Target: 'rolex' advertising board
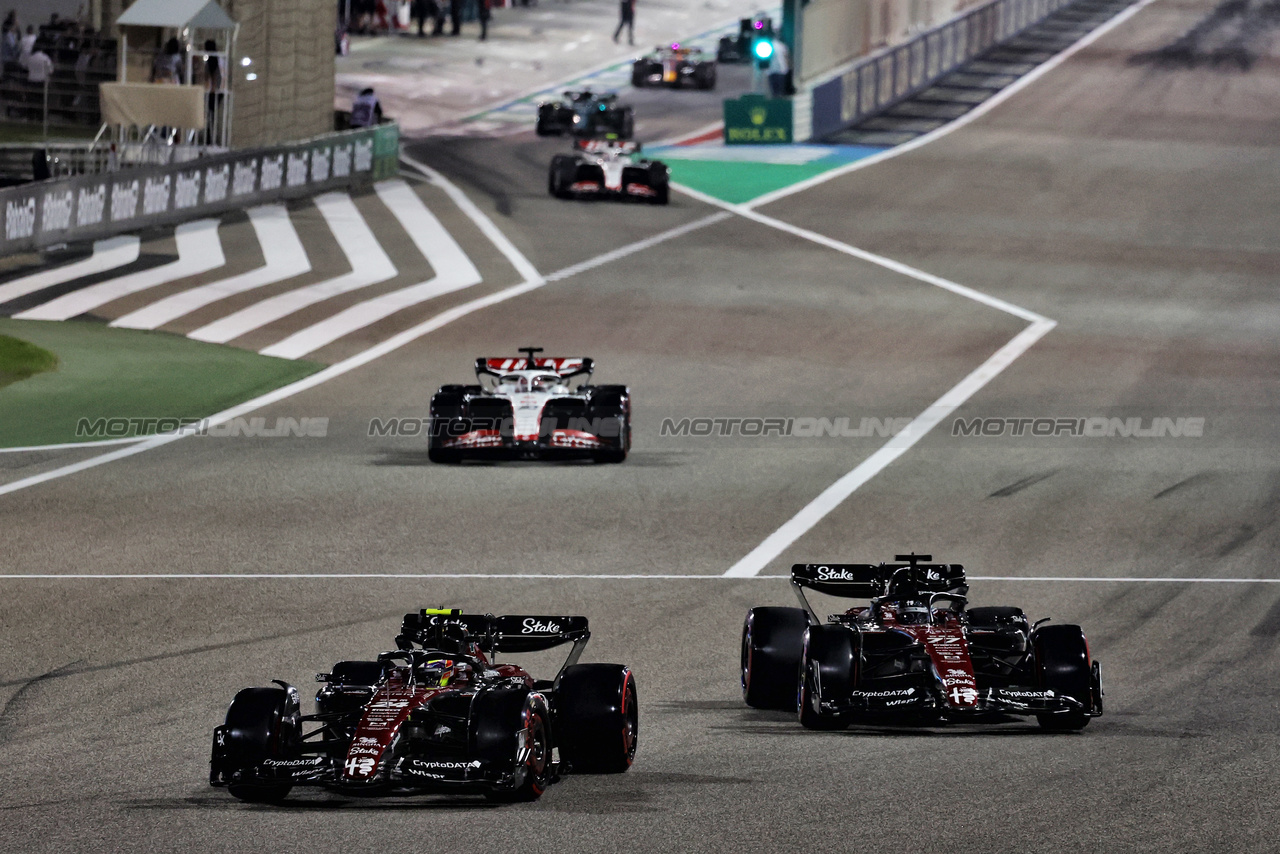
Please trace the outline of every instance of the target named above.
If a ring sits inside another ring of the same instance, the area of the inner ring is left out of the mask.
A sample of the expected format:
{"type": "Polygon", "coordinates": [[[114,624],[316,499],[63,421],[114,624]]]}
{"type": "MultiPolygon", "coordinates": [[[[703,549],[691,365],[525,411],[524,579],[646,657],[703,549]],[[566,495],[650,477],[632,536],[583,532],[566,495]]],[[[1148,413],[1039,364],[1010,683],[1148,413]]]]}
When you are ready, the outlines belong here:
{"type": "Polygon", "coordinates": [[[792,102],[788,99],[773,99],[757,94],[748,94],[736,99],[725,99],[724,104],[724,138],[726,144],[787,144],[792,142],[792,102]]]}

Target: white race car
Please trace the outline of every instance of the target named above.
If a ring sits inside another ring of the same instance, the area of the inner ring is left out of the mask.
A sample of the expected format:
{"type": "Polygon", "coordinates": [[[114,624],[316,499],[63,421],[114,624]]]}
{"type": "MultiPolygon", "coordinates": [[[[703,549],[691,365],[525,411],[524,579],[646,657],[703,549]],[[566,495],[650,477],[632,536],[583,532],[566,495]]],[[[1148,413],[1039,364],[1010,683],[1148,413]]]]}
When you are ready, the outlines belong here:
{"type": "Polygon", "coordinates": [[[588,357],[537,357],[542,348],[521,348],[522,357],[480,357],[474,363],[479,385],[444,385],[430,400],[429,458],[436,463],[459,462],[468,458],[527,459],[584,458],[606,463],[623,462],[630,447],[630,396],[627,386],[589,384],[595,363],[588,357]]]}
{"type": "Polygon", "coordinates": [[[669,169],[664,163],[639,157],[641,147],[638,142],[606,138],[576,140],[574,154],[560,154],[553,157],[549,168],[548,187],[550,194],[558,198],[615,198],[644,201],[654,204],[667,204],[669,199],[669,169]]]}

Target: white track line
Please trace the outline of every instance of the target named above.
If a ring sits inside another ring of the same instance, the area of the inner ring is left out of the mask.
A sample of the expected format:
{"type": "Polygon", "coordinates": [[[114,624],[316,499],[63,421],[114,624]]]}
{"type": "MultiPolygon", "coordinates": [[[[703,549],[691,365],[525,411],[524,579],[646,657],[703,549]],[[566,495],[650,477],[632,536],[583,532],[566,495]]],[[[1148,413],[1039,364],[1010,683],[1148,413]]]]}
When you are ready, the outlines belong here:
{"type": "Polygon", "coordinates": [[[48,452],[67,450],[72,449],[111,446],[136,443],[144,440],[147,437],[129,437],[83,442],[63,443],[46,445],[4,448],[0,448],[0,453],[15,453],[48,452]]]}
{"type": "Polygon", "coordinates": [[[0,304],[42,289],[123,266],[138,260],[140,249],[140,239],[136,236],[120,236],[94,242],[92,255],[88,258],[49,270],[38,272],[0,285],[0,304]]]}
{"type": "Polygon", "coordinates": [[[302,275],[311,270],[311,265],[284,205],[270,205],[253,208],[247,212],[263,253],[265,265],[254,270],[174,294],[143,307],[111,322],[109,326],[151,330],[226,297],[302,275]]]}
{"type": "Polygon", "coordinates": [[[847,174],[876,164],[924,146],[961,128],[983,116],[1057,67],[1083,49],[1131,18],[1155,0],[1140,0],[1136,4],[1126,9],[1063,51],[1043,63],[961,117],[935,130],[893,148],[763,195],[744,204],[749,208],[756,208],[806,190],[847,174]]]}
{"type": "Polygon", "coordinates": [[[747,577],[755,575],[850,496],[855,491],[904,453],[1054,327],[1054,321],[1045,320],[1031,324],[970,374],[909,423],[906,428],[852,470],[833,483],[794,516],[725,572],[725,577],[747,577]]]}
{"type": "MultiPolygon", "coordinates": [[[[584,574],[510,573],[242,573],[110,574],[0,574],[0,580],[355,580],[382,579],[437,580],[600,580],[649,581],[692,580],[735,581],[752,580],[785,581],[790,576],[778,575],[759,575],[735,578],[717,574],[584,574]]],[[[1234,584],[1280,584],[1280,578],[1120,577],[1055,576],[968,576],[970,581],[1010,582],[1117,583],[1234,584]]]]}
{"type": "Polygon", "coordinates": [[[479,208],[468,196],[436,170],[409,156],[401,154],[399,159],[412,167],[430,182],[444,191],[449,197],[481,230],[513,266],[526,283],[541,282],[543,277],[532,264],[479,208]]]}
{"type": "Polygon", "coordinates": [[[909,423],[906,428],[848,473],[842,476],[724,573],[726,577],[753,577],[849,497],[854,492],[909,449],[1041,338],[1056,326],[1056,322],[1032,311],[913,267],[762,214],[744,206],[728,203],[682,185],[673,184],[674,189],[748,219],[909,277],[1028,321],[1030,325],[997,351],[981,365],[909,423]]]}
{"type": "Polygon", "coordinates": [[[315,203],[341,248],[351,268],[351,272],[311,285],[293,289],[260,301],[189,333],[188,338],[214,343],[225,343],[331,297],[378,284],[396,276],[397,271],[352,200],[346,193],[327,193],[316,198],[315,203]]]}
{"type": "MultiPolygon", "coordinates": [[[[716,214],[564,269],[544,278],[483,213],[450,182],[430,168],[417,164],[438,185],[467,202],[459,205],[485,233],[498,235],[495,245],[512,260],[515,268],[532,271],[533,277],[511,287],[457,306],[311,376],[210,416],[207,423],[216,426],[317,386],[362,366],[454,321],[487,307],[500,303],[597,266],[727,218],[725,214],[716,214]]],[[[12,493],[166,445],[191,434],[180,433],[154,436],[126,447],[0,486],[0,495],[12,493]]]]}
{"type": "Polygon", "coordinates": [[[72,292],[15,315],[15,319],[48,320],[62,321],[85,313],[116,299],[223,266],[225,259],[218,233],[219,220],[203,219],[179,225],[174,232],[179,258],[165,265],[116,278],[72,292]]]}
{"type": "Polygon", "coordinates": [[[397,180],[376,184],[376,192],[400,223],[436,274],[432,279],[361,302],[259,351],[262,355],[298,359],[346,335],[370,325],[406,308],[480,283],[483,279],[474,264],[441,223],[403,180],[397,180]]]}

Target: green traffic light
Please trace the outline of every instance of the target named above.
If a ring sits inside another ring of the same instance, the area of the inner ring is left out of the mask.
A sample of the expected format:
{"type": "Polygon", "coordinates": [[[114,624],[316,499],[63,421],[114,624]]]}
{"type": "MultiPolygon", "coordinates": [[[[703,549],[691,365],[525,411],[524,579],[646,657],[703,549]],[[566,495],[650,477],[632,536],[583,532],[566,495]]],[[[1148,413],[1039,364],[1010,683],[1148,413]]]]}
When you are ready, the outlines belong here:
{"type": "Polygon", "coordinates": [[[771,58],[774,51],[772,40],[765,38],[758,38],[753,47],[753,51],[757,59],[762,60],[767,60],[771,58]]]}

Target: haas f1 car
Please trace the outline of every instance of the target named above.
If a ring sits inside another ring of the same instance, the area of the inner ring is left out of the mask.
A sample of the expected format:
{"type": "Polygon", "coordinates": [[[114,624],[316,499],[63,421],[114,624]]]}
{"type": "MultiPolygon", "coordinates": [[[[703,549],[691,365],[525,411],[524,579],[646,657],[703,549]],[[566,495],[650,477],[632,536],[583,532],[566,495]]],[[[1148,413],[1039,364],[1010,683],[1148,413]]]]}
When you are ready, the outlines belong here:
{"type": "Polygon", "coordinates": [[[246,802],[279,802],[296,786],[319,787],[352,796],[439,793],[479,793],[499,802],[536,800],[550,784],[567,772],[624,773],[633,762],[638,732],[636,684],[628,668],[619,664],[577,664],[590,635],[586,617],[465,615],[456,610],[425,610],[405,616],[396,649],[369,661],[343,661],[316,677],[321,683],[313,714],[301,714],[297,689],[286,683],[241,690],[230,704],[224,725],[215,728],[209,782],[246,802]],[[553,680],[536,680],[518,665],[495,663],[498,654],[542,651],[570,642],[573,648],[553,680]]]}
{"type": "Polygon", "coordinates": [[[650,54],[633,61],[631,84],[638,88],[649,86],[663,86],[679,88],[688,86],[703,90],[714,89],[716,82],[717,67],[715,60],[705,58],[702,49],[697,47],[682,47],[677,43],[668,46],[659,46],[650,54]]]}
{"type": "Polygon", "coordinates": [[[571,134],[586,137],[596,137],[611,133],[626,140],[634,134],[634,116],[633,107],[617,104],[617,93],[596,94],[589,90],[565,91],[563,99],[539,103],[536,124],[536,133],[540,136],[571,134]]]}
{"type": "Polygon", "coordinates": [[[998,722],[1012,716],[1035,716],[1044,730],[1078,731],[1102,713],[1101,665],[1091,659],[1084,633],[1078,625],[1033,625],[1017,607],[966,607],[965,572],[960,564],[931,564],[931,555],[897,555],[898,563],[874,565],[793,565],[790,581],[802,608],[758,607],[748,612],[742,636],[740,680],[747,705],[798,712],[800,723],[809,729],[841,729],[852,723],[935,724],[949,722],[998,722]],[[837,597],[870,598],[869,607],[855,607],[822,623],[804,595],[806,589],[837,597]]]}
{"type": "Polygon", "coordinates": [[[630,447],[630,395],[627,386],[589,384],[595,363],[589,358],[540,357],[541,348],[522,348],[523,357],[481,357],[474,362],[479,385],[445,385],[430,399],[429,460],[441,463],[458,462],[466,458],[515,459],[585,458],[604,463],[622,463],[630,447]],[[588,380],[574,387],[572,383],[578,379],[588,380]]]}
{"type": "Polygon", "coordinates": [[[564,199],[605,198],[642,201],[654,204],[667,204],[669,200],[669,169],[663,162],[638,158],[640,143],[610,139],[576,140],[574,153],[557,155],[551,161],[548,178],[548,191],[553,196],[564,199]]]}

